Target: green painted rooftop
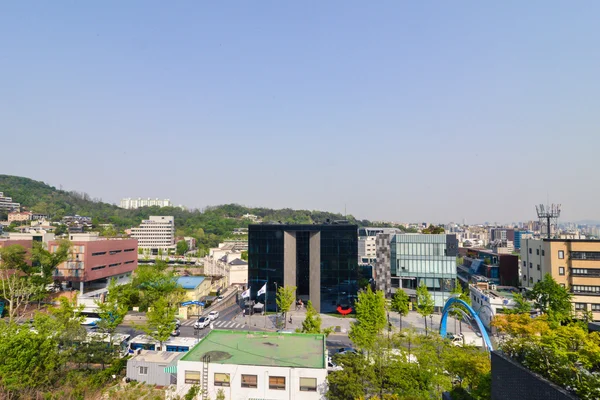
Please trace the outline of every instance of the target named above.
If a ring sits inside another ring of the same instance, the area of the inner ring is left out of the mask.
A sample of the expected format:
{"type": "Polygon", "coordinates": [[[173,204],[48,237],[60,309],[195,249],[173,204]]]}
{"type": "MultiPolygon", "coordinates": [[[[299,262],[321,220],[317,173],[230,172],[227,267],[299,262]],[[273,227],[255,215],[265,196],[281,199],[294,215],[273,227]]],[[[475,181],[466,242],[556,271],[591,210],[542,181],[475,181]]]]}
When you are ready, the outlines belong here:
{"type": "Polygon", "coordinates": [[[230,331],[226,330],[213,330],[182,358],[181,361],[190,361],[201,362],[205,355],[210,355],[210,363],[285,367],[308,368],[326,368],[325,341],[325,335],[321,334],[258,332],[230,331]]]}

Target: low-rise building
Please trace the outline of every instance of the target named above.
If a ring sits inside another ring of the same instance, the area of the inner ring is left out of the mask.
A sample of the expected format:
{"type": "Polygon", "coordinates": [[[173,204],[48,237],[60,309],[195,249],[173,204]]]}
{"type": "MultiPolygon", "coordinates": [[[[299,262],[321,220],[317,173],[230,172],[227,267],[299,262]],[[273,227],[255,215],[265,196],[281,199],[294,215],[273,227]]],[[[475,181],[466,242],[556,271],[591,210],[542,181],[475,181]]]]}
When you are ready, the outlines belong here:
{"type": "Polygon", "coordinates": [[[230,285],[236,285],[242,287],[247,287],[248,283],[248,262],[243,260],[240,258],[236,258],[228,263],[229,267],[229,278],[228,280],[230,285]]]}
{"type": "Polygon", "coordinates": [[[21,212],[14,212],[8,213],[8,217],[7,218],[9,223],[17,222],[30,221],[32,218],[33,213],[32,213],[28,211],[25,211],[21,212]]]}
{"type": "Polygon", "coordinates": [[[491,322],[496,314],[502,313],[504,309],[511,309],[516,307],[517,305],[513,297],[515,293],[518,293],[518,289],[511,287],[491,285],[487,281],[469,284],[469,291],[472,307],[476,312],[487,329],[491,330],[491,322]]]}
{"type": "Polygon", "coordinates": [[[473,277],[486,278],[485,280],[493,284],[505,286],[511,286],[515,287],[519,286],[519,260],[517,255],[499,253],[485,249],[469,248],[460,248],[459,253],[462,257],[463,261],[462,265],[457,266],[458,277],[465,286],[473,281],[473,277]]]}
{"type": "Polygon", "coordinates": [[[13,201],[11,197],[5,196],[3,192],[0,192],[0,210],[12,212],[13,211],[20,211],[20,203],[14,202],[13,201]]]}
{"type": "Polygon", "coordinates": [[[170,250],[175,250],[175,222],[173,216],[150,216],[148,220],[143,220],[139,227],[131,228],[131,237],[137,239],[139,247],[143,249],[148,249],[153,255],[157,255],[161,251],[166,253],[170,250]]]}
{"type": "Polygon", "coordinates": [[[177,362],[184,354],[180,352],[155,351],[139,349],[127,362],[127,367],[126,376],[131,380],[142,382],[150,385],[165,386],[178,383],[176,374],[168,372],[170,367],[176,366],[177,362]]]}
{"type": "MultiPolygon", "coordinates": [[[[71,253],[68,260],[60,264],[54,272],[54,280],[66,282],[72,287],[78,284],[80,292],[83,293],[86,286],[91,290],[99,289],[108,285],[110,279],[114,278],[118,280],[129,279],[133,270],[137,269],[137,240],[127,238],[111,238],[99,237],[97,233],[85,233],[81,234],[70,234],[68,238],[72,243],[71,253]]],[[[47,246],[51,252],[57,251],[59,245],[58,241],[50,241],[47,246]]]]}
{"type": "Polygon", "coordinates": [[[177,395],[183,395],[194,385],[199,385],[204,388],[210,398],[215,398],[221,389],[227,400],[242,399],[299,400],[324,400],[327,387],[327,381],[325,336],[321,334],[284,334],[268,332],[250,332],[213,330],[200,342],[177,362],[177,395]]]}
{"type": "Polygon", "coordinates": [[[179,312],[178,314],[181,318],[186,319],[193,315],[200,315],[202,308],[195,304],[186,305],[185,302],[195,302],[199,301],[210,294],[212,285],[211,284],[211,279],[200,276],[189,276],[185,277],[179,277],[176,282],[185,289],[186,292],[184,304],[179,308],[179,312]]]}
{"type": "Polygon", "coordinates": [[[594,321],[600,321],[600,240],[550,239],[525,239],[522,244],[521,253],[522,264],[521,269],[523,286],[530,288],[542,280],[545,274],[549,274],[562,286],[568,288],[573,295],[572,301],[575,312],[591,312],[594,321]]]}

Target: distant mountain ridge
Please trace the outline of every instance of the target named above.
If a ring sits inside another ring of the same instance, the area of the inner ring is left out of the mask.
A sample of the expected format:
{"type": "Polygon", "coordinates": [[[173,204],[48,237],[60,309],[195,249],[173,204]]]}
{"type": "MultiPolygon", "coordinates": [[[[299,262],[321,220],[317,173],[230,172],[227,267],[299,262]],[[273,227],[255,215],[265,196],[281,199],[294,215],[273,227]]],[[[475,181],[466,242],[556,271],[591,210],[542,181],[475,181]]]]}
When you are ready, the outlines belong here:
{"type": "MultiPolygon", "coordinates": [[[[330,212],[286,209],[252,208],[236,204],[231,204],[207,207],[203,212],[196,210],[183,210],[172,207],[147,207],[131,210],[126,210],[91,197],[83,192],[61,190],[42,182],[23,177],[4,175],[0,175],[0,190],[27,209],[36,212],[47,214],[54,220],[60,220],[63,216],[76,214],[91,217],[94,225],[110,223],[120,230],[136,226],[150,215],[174,215],[178,236],[193,236],[208,246],[217,244],[219,240],[232,234],[233,228],[246,227],[252,221],[240,218],[245,214],[253,214],[265,221],[308,224],[345,219],[362,227],[370,224],[369,220],[357,220],[351,215],[343,216],[342,214],[330,212]]],[[[5,219],[5,215],[0,215],[0,220],[5,219]]]]}

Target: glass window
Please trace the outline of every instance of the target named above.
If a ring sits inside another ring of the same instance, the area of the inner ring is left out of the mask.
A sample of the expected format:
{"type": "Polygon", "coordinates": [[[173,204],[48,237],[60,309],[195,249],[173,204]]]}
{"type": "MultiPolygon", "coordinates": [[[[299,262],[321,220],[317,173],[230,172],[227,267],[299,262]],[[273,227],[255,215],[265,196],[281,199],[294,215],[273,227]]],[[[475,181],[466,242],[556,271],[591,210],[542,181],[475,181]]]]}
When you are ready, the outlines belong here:
{"type": "Polygon", "coordinates": [[[139,374],[142,375],[147,375],[148,373],[148,367],[140,366],[139,369],[139,374]]]}
{"type": "Polygon", "coordinates": [[[564,251],[560,250],[558,252],[558,258],[560,259],[564,259],[564,251]]]}
{"type": "Polygon", "coordinates": [[[246,375],[242,374],[241,379],[241,387],[246,388],[257,388],[257,375],[246,375]]]}
{"type": "Polygon", "coordinates": [[[532,248],[529,248],[529,254],[532,254],[532,248]]]}
{"type": "Polygon", "coordinates": [[[583,303],[575,303],[575,309],[578,310],[586,310],[587,308],[587,304],[583,303]]]}
{"type": "Polygon", "coordinates": [[[214,386],[230,387],[230,375],[225,373],[215,373],[214,376],[214,386]]]}
{"type": "Polygon", "coordinates": [[[565,268],[563,267],[559,267],[559,275],[565,275],[565,268]]]}
{"type": "Polygon", "coordinates": [[[539,249],[536,249],[536,255],[539,255],[540,254],[539,249]]]}
{"type": "Polygon", "coordinates": [[[591,310],[594,311],[600,311],[600,304],[591,304],[591,310]]]}
{"type": "Polygon", "coordinates": [[[545,256],[545,252],[546,251],[542,250],[542,256],[545,256]]]}
{"type": "Polygon", "coordinates": [[[317,388],[317,379],[315,378],[305,378],[301,377],[300,380],[300,391],[311,391],[316,392],[317,388]]]}
{"type": "Polygon", "coordinates": [[[269,377],[269,389],[276,390],[285,390],[285,377],[281,377],[273,376],[274,377],[269,377]]]}
{"type": "Polygon", "coordinates": [[[185,374],[185,383],[188,384],[200,384],[200,379],[201,373],[198,371],[187,371],[186,369],[185,374]]]}
{"type": "Polygon", "coordinates": [[[540,266],[538,263],[537,265],[537,269],[539,272],[540,268],[540,266]]]}

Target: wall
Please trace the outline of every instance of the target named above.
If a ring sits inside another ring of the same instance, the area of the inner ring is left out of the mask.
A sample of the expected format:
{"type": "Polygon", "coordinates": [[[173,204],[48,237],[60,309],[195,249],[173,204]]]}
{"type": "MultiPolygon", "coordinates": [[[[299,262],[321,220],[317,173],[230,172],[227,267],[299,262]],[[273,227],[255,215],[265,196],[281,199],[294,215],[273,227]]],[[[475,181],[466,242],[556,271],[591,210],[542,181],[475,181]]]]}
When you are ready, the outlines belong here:
{"type": "Polygon", "coordinates": [[[172,374],[166,373],[163,371],[168,365],[168,363],[161,364],[153,362],[143,361],[138,361],[133,358],[127,361],[127,367],[126,376],[132,380],[143,382],[150,385],[167,386],[174,382],[176,380],[174,376],[172,381],[172,374]],[[148,367],[148,375],[139,375],[139,367],[141,366],[148,367]]]}
{"type": "Polygon", "coordinates": [[[575,400],[577,397],[568,393],[567,391],[555,385],[530,371],[496,351],[495,351],[491,353],[492,383],[492,400],[513,400],[517,399],[538,400],[575,400]]]}
{"type": "MultiPolygon", "coordinates": [[[[210,363],[209,368],[209,375],[208,394],[210,398],[215,399],[219,389],[223,389],[226,400],[243,400],[253,398],[275,400],[325,400],[326,384],[327,373],[326,369],[318,369],[258,366],[252,365],[239,365],[210,363]],[[317,378],[317,392],[312,392],[299,391],[299,377],[317,378]],[[286,377],[286,390],[269,390],[269,376],[281,376],[286,377]],[[230,373],[230,387],[214,386],[214,373],[230,373]],[[241,388],[241,374],[257,375],[257,388],[241,388]]],[[[202,372],[202,362],[179,361],[177,369],[177,387],[178,393],[184,393],[193,385],[185,383],[185,370],[202,372]]]]}

